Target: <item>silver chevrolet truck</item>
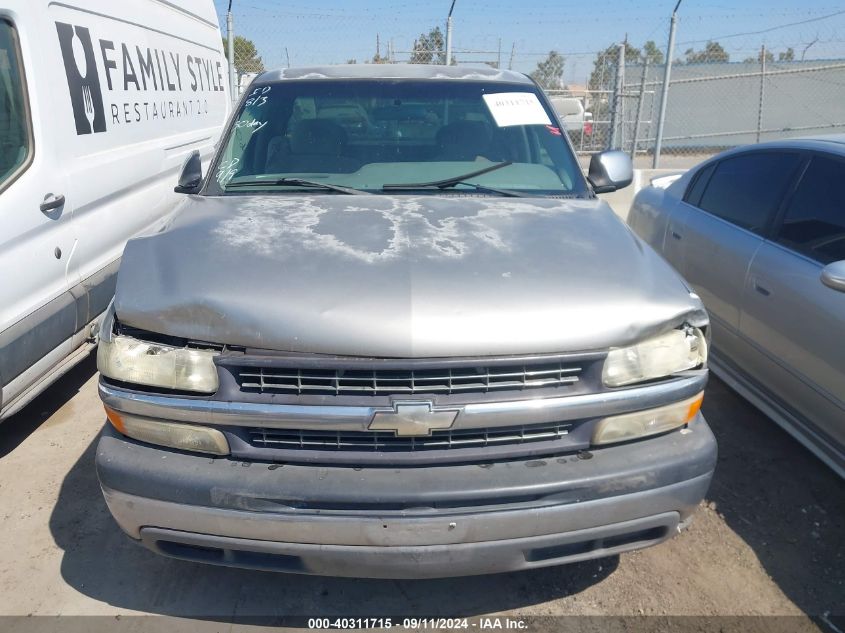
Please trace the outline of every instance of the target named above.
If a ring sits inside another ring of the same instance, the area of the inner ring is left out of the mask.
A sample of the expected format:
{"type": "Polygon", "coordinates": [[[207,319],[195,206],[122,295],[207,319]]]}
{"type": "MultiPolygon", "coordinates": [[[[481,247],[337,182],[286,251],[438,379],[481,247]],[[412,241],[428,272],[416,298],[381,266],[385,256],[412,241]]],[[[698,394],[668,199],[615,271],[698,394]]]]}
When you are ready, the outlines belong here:
{"type": "Polygon", "coordinates": [[[362,577],[424,578],[519,570],[602,557],[659,543],[682,530],[707,491],[716,461],[715,440],[699,410],[707,378],[708,318],[700,300],[666,262],[628,228],[596,194],[629,184],[631,164],[619,151],[594,155],[585,179],[550,102],[530,78],[512,72],[454,67],[349,65],[264,72],[247,89],[205,174],[197,154],[186,161],[177,186],[185,201],[163,232],[128,242],[99,345],[100,392],[108,419],[97,449],[96,468],[109,509],[124,532],[157,553],[192,561],[287,572],[362,577]]]}

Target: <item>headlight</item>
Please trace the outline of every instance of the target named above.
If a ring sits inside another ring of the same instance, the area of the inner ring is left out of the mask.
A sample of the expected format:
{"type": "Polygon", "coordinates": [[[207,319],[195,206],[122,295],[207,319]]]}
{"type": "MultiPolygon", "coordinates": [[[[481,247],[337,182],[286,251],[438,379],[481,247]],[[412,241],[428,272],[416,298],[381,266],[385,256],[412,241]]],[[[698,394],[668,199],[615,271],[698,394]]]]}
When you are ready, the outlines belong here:
{"type": "Polygon", "coordinates": [[[99,344],[97,363],[99,371],[106,377],[124,382],[175,390],[205,393],[214,393],[219,385],[217,370],[213,360],[217,352],[171,346],[143,341],[127,336],[116,335],[109,341],[101,340],[99,344]]]}
{"type": "Polygon", "coordinates": [[[697,328],[689,327],[684,329],[674,330],[629,347],[611,350],[606,359],[603,370],[603,381],[606,386],[617,387],[668,376],[677,372],[694,368],[705,364],[707,359],[707,344],[704,334],[697,328]]]}
{"type": "Polygon", "coordinates": [[[598,445],[620,442],[649,436],[665,432],[682,426],[692,420],[700,409],[703,399],[703,392],[693,398],[658,408],[610,417],[599,421],[595,426],[591,444],[598,445]]]}
{"type": "Polygon", "coordinates": [[[194,425],[154,420],[118,412],[106,407],[106,414],[111,424],[122,434],[140,441],[187,451],[201,452],[217,455],[228,455],[230,451],[228,443],[223,433],[216,429],[194,425]]]}

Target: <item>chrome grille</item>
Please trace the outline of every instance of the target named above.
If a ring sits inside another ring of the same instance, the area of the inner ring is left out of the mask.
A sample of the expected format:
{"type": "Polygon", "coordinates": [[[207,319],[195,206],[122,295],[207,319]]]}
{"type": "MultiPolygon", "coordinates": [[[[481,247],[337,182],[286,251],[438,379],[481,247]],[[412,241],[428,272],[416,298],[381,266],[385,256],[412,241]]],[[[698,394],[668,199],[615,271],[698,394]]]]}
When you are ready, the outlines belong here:
{"type": "Polygon", "coordinates": [[[399,451],[445,450],[464,448],[480,448],[493,446],[512,445],[560,440],[567,436],[573,425],[561,423],[494,428],[443,430],[433,431],[430,436],[408,437],[397,437],[392,432],[374,431],[321,431],[255,428],[249,430],[250,443],[259,448],[295,450],[378,452],[399,451]]]}
{"type": "Polygon", "coordinates": [[[398,370],[364,369],[312,369],[284,367],[258,367],[240,366],[233,369],[241,391],[302,395],[311,394],[374,396],[428,394],[446,394],[551,388],[577,383],[582,370],[581,366],[556,361],[551,363],[470,367],[463,366],[428,369],[398,370]]]}

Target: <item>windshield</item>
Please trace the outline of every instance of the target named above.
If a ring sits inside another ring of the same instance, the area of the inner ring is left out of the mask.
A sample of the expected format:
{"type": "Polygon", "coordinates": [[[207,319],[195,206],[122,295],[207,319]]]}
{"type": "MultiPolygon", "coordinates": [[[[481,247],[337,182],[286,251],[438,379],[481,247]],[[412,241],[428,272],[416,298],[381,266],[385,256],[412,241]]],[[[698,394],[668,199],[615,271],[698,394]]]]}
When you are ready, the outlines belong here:
{"type": "Polygon", "coordinates": [[[295,179],[311,181],[308,190],[329,193],[339,191],[315,187],[316,182],[379,193],[388,185],[387,191],[470,190],[492,193],[498,190],[536,195],[588,195],[588,191],[577,162],[550,111],[535,86],[497,82],[440,80],[314,80],[253,84],[215,160],[205,192],[212,195],[237,194],[258,190],[283,193],[297,190],[295,179]],[[484,169],[501,163],[500,168],[484,169]]]}

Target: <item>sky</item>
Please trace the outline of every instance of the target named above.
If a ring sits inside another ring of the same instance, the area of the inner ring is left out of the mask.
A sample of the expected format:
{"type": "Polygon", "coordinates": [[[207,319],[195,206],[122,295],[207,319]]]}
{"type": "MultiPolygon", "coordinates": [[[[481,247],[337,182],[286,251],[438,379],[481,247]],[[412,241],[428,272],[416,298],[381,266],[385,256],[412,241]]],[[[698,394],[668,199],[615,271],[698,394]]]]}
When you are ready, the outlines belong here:
{"type": "MultiPolygon", "coordinates": [[[[456,0],[453,16],[453,52],[459,63],[494,61],[527,73],[553,49],[565,56],[564,82],[583,83],[589,74],[596,52],[626,38],[637,47],[652,39],[665,51],[668,37],[669,17],[677,0],[656,1],[618,0],[456,0]]],[[[254,41],[266,67],[295,66],[369,60],[375,54],[378,35],[384,56],[391,41],[398,61],[406,58],[415,38],[439,24],[445,32],[445,22],[451,0],[325,0],[321,2],[270,0],[231,0],[236,33],[254,41]]],[[[762,44],[776,53],[790,47],[808,59],[845,58],[845,5],[827,0],[749,0],[733,3],[728,0],[683,0],[678,13],[676,57],[689,48],[701,48],[708,39],[718,40],[736,62],[757,55],[762,44]]],[[[224,35],[228,0],[214,0],[224,35]]]]}

